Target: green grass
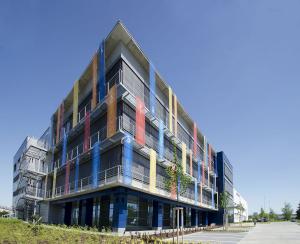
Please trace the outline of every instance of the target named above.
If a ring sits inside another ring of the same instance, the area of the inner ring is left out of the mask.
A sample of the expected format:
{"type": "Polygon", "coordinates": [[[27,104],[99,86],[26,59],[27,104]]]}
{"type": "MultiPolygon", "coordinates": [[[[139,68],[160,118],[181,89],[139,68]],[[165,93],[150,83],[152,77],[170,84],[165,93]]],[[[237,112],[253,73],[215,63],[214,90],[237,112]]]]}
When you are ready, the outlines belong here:
{"type": "Polygon", "coordinates": [[[60,243],[69,244],[83,244],[106,243],[125,243],[126,239],[109,234],[103,234],[99,232],[95,232],[91,231],[83,230],[79,228],[71,228],[55,226],[47,225],[41,225],[37,226],[15,219],[8,219],[0,218],[0,243],[11,244],[52,244],[62,244],[60,243]]]}

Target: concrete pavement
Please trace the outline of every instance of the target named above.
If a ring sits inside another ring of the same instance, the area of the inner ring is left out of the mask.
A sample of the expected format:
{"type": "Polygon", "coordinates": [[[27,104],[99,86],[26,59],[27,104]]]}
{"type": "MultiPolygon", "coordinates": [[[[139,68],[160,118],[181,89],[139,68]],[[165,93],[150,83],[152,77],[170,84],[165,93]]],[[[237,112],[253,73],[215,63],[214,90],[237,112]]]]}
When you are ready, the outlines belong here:
{"type": "MultiPolygon", "coordinates": [[[[227,232],[213,232],[215,231],[208,232],[204,231],[186,235],[184,237],[184,242],[191,242],[198,243],[198,242],[214,244],[272,244],[300,244],[300,227],[297,223],[287,222],[278,222],[274,223],[264,223],[262,224],[258,223],[255,227],[251,228],[249,232],[241,232],[237,233],[227,232]]],[[[181,242],[181,236],[180,239],[181,242]]]]}
{"type": "Polygon", "coordinates": [[[300,244],[300,227],[297,223],[287,222],[277,222],[273,223],[266,223],[262,224],[258,223],[256,227],[252,228],[248,234],[242,240],[239,244],[273,244],[300,244]]]}

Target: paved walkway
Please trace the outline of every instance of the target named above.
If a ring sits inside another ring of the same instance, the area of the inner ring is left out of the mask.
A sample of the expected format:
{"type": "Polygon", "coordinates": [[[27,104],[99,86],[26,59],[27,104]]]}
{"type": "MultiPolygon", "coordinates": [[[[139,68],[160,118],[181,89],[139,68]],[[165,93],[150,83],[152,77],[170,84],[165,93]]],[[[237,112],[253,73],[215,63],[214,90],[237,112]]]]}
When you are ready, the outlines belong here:
{"type": "MultiPolygon", "coordinates": [[[[214,244],[271,244],[300,244],[300,227],[297,223],[287,222],[278,222],[276,223],[268,223],[262,224],[258,223],[255,227],[251,228],[249,232],[232,233],[220,232],[200,232],[189,234],[184,236],[184,242],[200,242],[214,244]]],[[[180,239],[181,242],[181,236],[180,239]]]]}
{"type": "Polygon", "coordinates": [[[275,223],[271,223],[259,224],[251,230],[240,243],[241,244],[291,244],[300,244],[300,227],[297,223],[287,222],[277,222],[275,223]]]}
{"type": "MultiPolygon", "coordinates": [[[[248,233],[246,232],[235,233],[221,232],[196,232],[198,233],[189,234],[184,236],[184,242],[192,242],[196,243],[201,242],[207,244],[207,243],[212,244],[236,244],[248,233]]],[[[180,235],[180,243],[182,239],[180,235]]]]}

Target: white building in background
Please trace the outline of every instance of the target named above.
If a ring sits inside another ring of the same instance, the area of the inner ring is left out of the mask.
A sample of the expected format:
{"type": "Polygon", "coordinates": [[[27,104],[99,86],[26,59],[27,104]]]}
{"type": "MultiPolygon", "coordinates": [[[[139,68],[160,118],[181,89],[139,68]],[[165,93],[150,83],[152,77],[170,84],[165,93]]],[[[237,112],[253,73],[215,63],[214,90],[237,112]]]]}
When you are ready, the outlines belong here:
{"type": "Polygon", "coordinates": [[[240,213],[241,212],[237,209],[234,209],[234,222],[240,222],[248,220],[248,204],[247,202],[235,188],[233,188],[233,192],[234,204],[235,206],[239,204],[243,204],[242,205],[244,209],[245,210],[240,213]]]}

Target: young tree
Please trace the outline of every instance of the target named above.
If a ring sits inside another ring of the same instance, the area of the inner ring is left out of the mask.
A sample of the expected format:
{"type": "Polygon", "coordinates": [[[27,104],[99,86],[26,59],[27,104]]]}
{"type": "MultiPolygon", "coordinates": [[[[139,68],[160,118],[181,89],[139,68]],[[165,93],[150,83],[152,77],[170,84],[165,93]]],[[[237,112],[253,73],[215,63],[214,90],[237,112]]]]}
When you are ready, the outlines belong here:
{"type": "Polygon", "coordinates": [[[259,216],[257,212],[254,212],[252,218],[253,221],[257,221],[259,218],[259,216]]]}
{"type": "MultiPolygon", "coordinates": [[[[167,190],[172,191],[172,188],[176,190],[177,202],[177,206],[179,206],[179,196],[183,195],[186,191],[187,187],[191,184],[192,180],[183,170],[183,168],[177,157],[177,149],[175,144],[173,141],[173,165],[166,168],[167,177],[165,178],[164,183],[167,190]]],[[[177,242],[178,244],[179,233],[179,229],[177,225],[177,242]]],[[[173,224],[173,232],[174,230],[174,226],[173,224]]],[[[173,218],[173,223],[174,224],[174,220],[173,218]]]]}
{"type": "Polygon", "coordinates": [[[277,219],[277,215],[274,211],[273,209],[270,209],[269,215],[269,219],[272,221],[276,220],[277,219]]]}
{"type": "Polygon", "coordinates": [[[233,207],[229,206],[229,194],[225,191],[220,194],[220,202],[219,200],[220,207],[224,209],[223,218],[223,228],[227,229],[228,218],[228,214],[229,210],[233,207]]]}
{"type": "Polygon", "coordinates": [[[182,163],[178,161],[177,153],[177,149],[175,144],[173,141],[173,165],[166,168],[167,177],[164,182],[166,188],[170,191],[174,186],[176,190],[177,200],[178,204],[179,202],[179,196],[183,195],[186,191],[187,187],[191,184],[192,180],[191,177],[186,174],[187,173],[183,171],[182,163]]]}
{"type": "Polygon", "coordinates": [[[300,219],[300,204],[299,202],[298,208],[296,212],[296,217],[299,221],[300,219]]]}
{"type": "Polygon", "coordinates": [[[290,203],[285,202],[284,205],[284,207],[282,209],[282,213],[285,220],[291,220],[291,215],[292,217],[293,210],[290,203]]]}

